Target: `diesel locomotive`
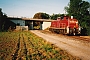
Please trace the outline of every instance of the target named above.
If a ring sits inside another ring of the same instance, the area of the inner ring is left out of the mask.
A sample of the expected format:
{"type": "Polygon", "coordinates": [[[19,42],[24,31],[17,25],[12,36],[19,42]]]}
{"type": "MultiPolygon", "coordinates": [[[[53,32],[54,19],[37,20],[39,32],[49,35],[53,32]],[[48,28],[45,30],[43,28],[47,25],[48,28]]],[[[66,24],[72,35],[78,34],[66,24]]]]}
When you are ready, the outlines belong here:
{"type": "Polygon", "coordinates": [[[81,28],[79,24],[77,19],[73,18],[73,16],[69,17],[67,16],[62,17],[64,18],[58,17],[57,20],[51,22],[51,26],[50,26],[49,30],[53,32],[64,34],[74,35],[81,34],[81,28]]]}

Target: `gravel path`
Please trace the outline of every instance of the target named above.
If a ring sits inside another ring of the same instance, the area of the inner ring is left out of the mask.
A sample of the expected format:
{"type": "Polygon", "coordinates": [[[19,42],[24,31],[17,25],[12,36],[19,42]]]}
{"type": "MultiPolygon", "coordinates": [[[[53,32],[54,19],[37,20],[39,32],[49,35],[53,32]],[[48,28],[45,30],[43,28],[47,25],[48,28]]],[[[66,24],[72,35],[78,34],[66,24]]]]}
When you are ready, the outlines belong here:
{"type": "Polygon", "coordinates": [[[37,30],[31,30],[31,32],[32,32],[46,40],[56,45],[62,49],[66,51],[70,54],[77,57],[81,58],[83,60],[90,60],[90,43],[86,43],[88,44],[85,43],[85,44],[81,42],[79,41],[73,40],[69,38],[63,37],[61,35],[61,37],[50,34],[45,34],[37,30]]]}

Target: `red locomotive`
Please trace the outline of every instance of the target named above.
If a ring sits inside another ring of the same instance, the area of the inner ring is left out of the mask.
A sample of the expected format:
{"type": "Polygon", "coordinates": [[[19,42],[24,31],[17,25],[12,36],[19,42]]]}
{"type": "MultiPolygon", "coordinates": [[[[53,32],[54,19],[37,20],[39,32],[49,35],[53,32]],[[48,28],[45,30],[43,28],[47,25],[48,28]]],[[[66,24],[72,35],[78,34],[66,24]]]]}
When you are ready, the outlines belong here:
{"type": "Polygon", "coordinates": [[[49,29],[50,31],[64,34],[70,34],[68,35],[74,34],[72,35],[80,34],[81,33],[81,29],[78,23],[78,20],[73,18],[73,16],[71,16],[71,18],[67,16],[65,16],[62,18],[58,17],[56,21],[52,21],[51,24],[50,28],[49,29]]]}

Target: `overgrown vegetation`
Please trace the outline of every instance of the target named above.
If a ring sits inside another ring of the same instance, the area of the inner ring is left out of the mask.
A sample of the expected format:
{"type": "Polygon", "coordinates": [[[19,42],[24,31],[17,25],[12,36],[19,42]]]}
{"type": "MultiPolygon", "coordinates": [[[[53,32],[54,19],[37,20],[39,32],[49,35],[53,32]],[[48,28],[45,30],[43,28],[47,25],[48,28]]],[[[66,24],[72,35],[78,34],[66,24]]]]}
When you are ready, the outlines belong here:
{"type": "Polygon", "coordinates": [[[41,38],[30,32],[0,32],[0,60],[81,60],[78,58],[74,57],[66,52],[59,48],[53,44],[51,44],[51,43],[46,41],[41,38]]]}

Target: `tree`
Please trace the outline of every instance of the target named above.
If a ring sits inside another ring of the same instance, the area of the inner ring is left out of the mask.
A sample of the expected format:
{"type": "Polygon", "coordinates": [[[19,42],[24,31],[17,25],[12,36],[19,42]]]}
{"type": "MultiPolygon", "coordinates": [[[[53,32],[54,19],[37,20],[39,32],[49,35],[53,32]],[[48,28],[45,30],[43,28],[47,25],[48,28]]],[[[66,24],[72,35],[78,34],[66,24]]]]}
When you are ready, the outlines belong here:
{"type": "MultiPolygon", "coordinates": [[[[49,14],[44,13],[40,12],[38,13],[36,13],[33,18],[36,19],[49,19],[50,15],[49,17],[49,14]]],[[[42,22],[36,22],[38,21],[34,22],[34,29],[40,29],[40,23],[42,22]]]]}
{"type": "Polygon", "coordinates": [[[52,16],[51,14],[51,19],[54,20],[56,20],[58,16],[59,18],[60,16],[60,14],[53,14],[52,16]]]}
{"type": "Polygon", "coordinates": [[[8,31],[9,27],[14,28],[15,27],[15,23],[14,23],[7,19],[7,16],[4,12],[3,14],[1,7],[0,10],[0,31],[8,31]]]}
{"type": "Polygon", "coordinates": [[[58,16],[59,17],[63,17],[65,15],[63,14],[54,14],[50,16],[52,17],[51,18],[52,20],[56,20],[58,16]]]}
{"type": "Polygon", "coordinates": [[[78,19],[81,26],[85,28],[86,28],[87,32],[90,25],[90,15],[88,9],[89,7],[90,9],[90,5],[89,2],[84,1],[80,0],[70,0],[70,2],[66,8],[65,6],[65,11],[68,11],[66,12],[70,15],[68,16],[73,16],[78,19]]]}
{"type": "Polygon", "coordinates": [[[49,19],[50,15],[49,17],[49,14],[44,13],[40,12],[38,13],[36,13],[33,18],[38,19],[49,19]]]}
{"type": "Polygon", "coordinates": [[[3,15],[2,9],[0,7],[0,29],[1,31],[2,27],[3,15]]]}
{"type": "Polygon", "coordinates": [[[80,0],[76,1],[78,0],[70,0],[70,4],[69,2],[68,7],[65,7],[65,11],[67,11],[67,13],[71,16],[73,16],[79,20],[79,22],[82,22],[80,21],[84,19],[82,18],[86,18],[84,17],[89,16],[89,13],[88,8],[90,7],[89,2],[84,1],[80,0]]]}

